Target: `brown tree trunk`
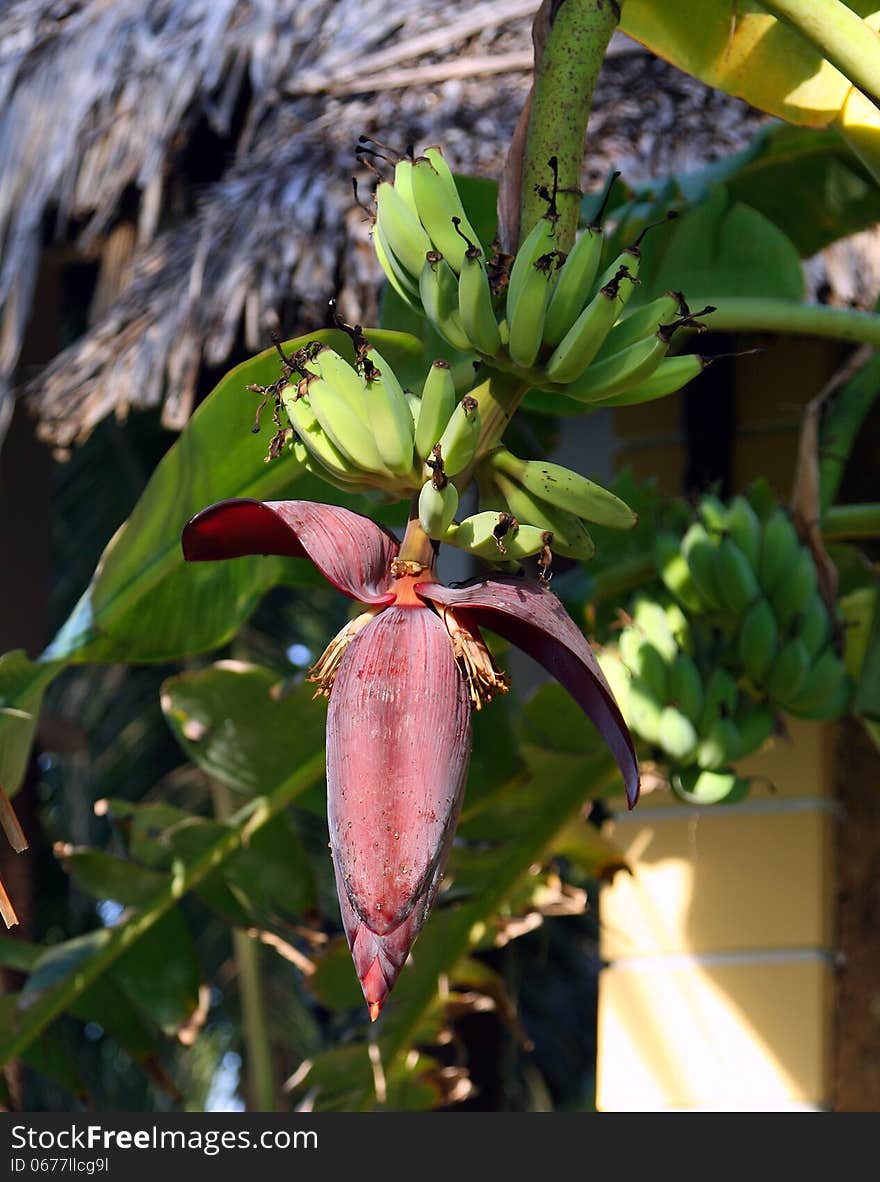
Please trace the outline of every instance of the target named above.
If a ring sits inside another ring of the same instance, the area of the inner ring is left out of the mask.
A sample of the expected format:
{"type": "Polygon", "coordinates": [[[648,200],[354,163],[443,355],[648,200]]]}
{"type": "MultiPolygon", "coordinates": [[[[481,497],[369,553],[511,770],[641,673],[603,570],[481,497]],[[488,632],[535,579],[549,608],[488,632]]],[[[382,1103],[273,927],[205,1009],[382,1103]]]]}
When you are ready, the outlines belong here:
{"type": "Polygon", "coordinates": [[[837,943],[841,961],[839,969],[833,1103],[834,1111],[880,1111],[880,755],[858,723],[849,719],[842,726],[838,755],[836,793],[843,810],[837,841],[837,943]]]}

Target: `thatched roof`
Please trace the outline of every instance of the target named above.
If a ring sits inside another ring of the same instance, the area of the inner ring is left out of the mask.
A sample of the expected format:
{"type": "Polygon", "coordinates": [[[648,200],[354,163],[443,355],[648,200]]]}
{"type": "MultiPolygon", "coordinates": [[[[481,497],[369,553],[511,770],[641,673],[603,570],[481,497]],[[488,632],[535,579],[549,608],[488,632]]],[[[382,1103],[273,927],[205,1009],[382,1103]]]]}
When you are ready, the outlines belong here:
{"type": "MultiPolygon", "coordinates": [[[[441,142],[453,162],[479,174],[497,175],[528,88],[531,18],[538,0],[394,0],[37,0],[13,0],[0,14],[0,432],[6,427],[12,384],[18,379],[43,437],[61,450],[84,438],[106,414],[162,404],[164,422],[178,428],[190,414],[202,365],[221,367],[242,343],[251,352],[265,346],[271,314],[290,332],[325,322],[327,298],[339,293],[344,314],[362,320],[374,313],[378,278],[363,213],[353,203],[350,186],[356,137],[361,131],[399,144],[441,142]],[[52,241],[101,264],[87,332],[38,374],[16,372],[24,334],[30,318],[41,253],[52,241]],[[214,146],[212,176],[187,173],[196,142],[204,155],[206,136],[214,146]]],[[[743,144],[761,118],[746,105],[709,90],[618,37],[600,82],[592,123],[588,182],[604,174],[612,160],[631,178],[697,165],[743,144]]]]}

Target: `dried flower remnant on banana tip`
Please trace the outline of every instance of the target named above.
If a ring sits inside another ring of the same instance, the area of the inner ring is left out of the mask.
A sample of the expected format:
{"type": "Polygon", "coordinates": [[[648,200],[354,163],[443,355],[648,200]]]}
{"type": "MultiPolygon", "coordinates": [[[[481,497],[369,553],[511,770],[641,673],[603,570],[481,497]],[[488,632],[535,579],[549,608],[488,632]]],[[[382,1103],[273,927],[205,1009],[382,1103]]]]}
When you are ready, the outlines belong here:
{"type": "Polygon", "coordinates": [[[622,771],[630,807],[638,798],[638,765],[629,732],[588,643],[555,596],[538,582],[513,576],[488,577],[454,589],[438,582],[433,567],[434,546],[427,562],[400,556],[398,541],[370,519],[337,506],[302,501],[264,502],[231,499],[203,510],[183,529],[183,552],[189,562],[257,555],[309,558],[327,580],[364,608],[333,640],[310,674],[320,694],[328,695],[327,740],[328,813],[331,850],[344,928],[372,1019],[378,1016],[434,901],[455,830],[465,786],[471,746],[471,711],[507,689],[507,678],[497,669],[479,631],[484,627],[513,642],[551,671],[598,727],[622,771]]]}

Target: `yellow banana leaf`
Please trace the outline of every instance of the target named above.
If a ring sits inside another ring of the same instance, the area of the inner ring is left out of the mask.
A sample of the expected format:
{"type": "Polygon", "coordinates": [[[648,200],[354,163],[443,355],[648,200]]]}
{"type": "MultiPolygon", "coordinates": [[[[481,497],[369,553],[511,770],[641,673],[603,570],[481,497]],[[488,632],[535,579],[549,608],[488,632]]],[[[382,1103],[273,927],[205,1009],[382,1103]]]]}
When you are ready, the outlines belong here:
{"type": "MultiPolygon", "coordinates": [[[[624,0],[620,29],[682,70],[765,111],[796,124],[822,128],[837,121],[845,134],[852,133],[854,148],[877,176],[880,171],[880,112],[853,88],[848,80],[802,35],[773,18],[754,0],[624,0]]],[[[880,5],[877,0],[847,0],[847,6],[863,18],[874,31],[880,29],[880,5]]]]}

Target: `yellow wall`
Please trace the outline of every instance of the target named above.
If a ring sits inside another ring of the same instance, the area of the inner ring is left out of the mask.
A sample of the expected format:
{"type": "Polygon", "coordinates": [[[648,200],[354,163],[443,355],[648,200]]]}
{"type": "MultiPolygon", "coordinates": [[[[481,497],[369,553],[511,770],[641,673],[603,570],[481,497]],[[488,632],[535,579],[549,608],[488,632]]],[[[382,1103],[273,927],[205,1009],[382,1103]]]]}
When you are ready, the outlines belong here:
{"type": "MultiPolygon", "coordinates": [[[[834,728],[789,721],[790,741],[777,741],[739,766],[743,774],[758,777],[748,797],[737,805],[700,809],[683,806],[662,790],[646,795],[631,814],[621,804],[607,830],[634,872],[618,874],[600,893],[600,952],[606,964],[600,976],[597,1105],[603,1111],[686,1109],[758,1110],[826,1107],[830,1102],[833,1023],[833,852],[836,815],[832,792],[834,728]]],[[[834,352],[823,342],[798,341],[737,362],[736,435],[731,448],[734,483],[740,489],[757,476],[768,476],[781,497],[790,492],[800,412],[833,370],[834,352]]],[[[617,412],[617,467],[630,466],[641,479],[654,475],[662,492],[680,494],[686,457],[679,429],[681,400],[676,396],[637,413],[617,412]]]]}
{"type": "Polygon", "coordinates": [[[606,1111],[676,1108],[777,1109],[804,1105],[820,1108],[829,1103],[833,966],[833,830],[836,810],[829,794],[832,729],[791,722],[791,743],[779,741],[740,766],[750,775],[766,776],[740,804],[702,809],[682,806],[661,790],[648,794],[631,814],[621,810],[608,825],[609,835],[632,867],[633,874],[619,873],[600,895],[600,953],[607,964],[600,977],[598,1107],[606,1111]]]}

